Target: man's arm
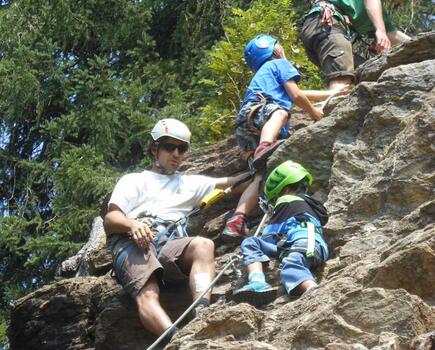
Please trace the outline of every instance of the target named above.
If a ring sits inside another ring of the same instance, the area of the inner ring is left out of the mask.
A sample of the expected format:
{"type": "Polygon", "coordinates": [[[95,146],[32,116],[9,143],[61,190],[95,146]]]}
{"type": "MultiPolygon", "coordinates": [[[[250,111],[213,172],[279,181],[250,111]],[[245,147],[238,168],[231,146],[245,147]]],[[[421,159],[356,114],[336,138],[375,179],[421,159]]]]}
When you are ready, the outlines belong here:
{"type": "Polygon", "coordinates": [[[250,176],[249,172],[245,172],[236,176],[228,177],[217,178],[216,181],[216,188],[224,189],[235,184],[239,181],[242,181],[243,179],[247,180],[250,176]]]}
{"type": "Polygon", "coordinates": [[[109,210],[104,219],[104,227],[107,233],[111,234],[116,233],[127,234],[131,234],[133,239],[137,245],[145,248],[155,237],[155,233],[145,224],[139,221],[127,218],[124,212],[115,204],[111,203],[109,206],[109,210]]]}
{"type": "Polygon", "coordinates": [[[365,8],[366,6],[367,13],[375,29],[375,34],[377,43],[376,44],[376,52],[379,53],[383,50],[391,48],[391,42],[387,35],[386,29],[383,17],[383,12],[381,0],[364,0],[365,8]]]}
{"type": "Polygon", "coordinates": [[[313,106],[303,92],[299,88],[294,80],[289,80],[283,85],[288,95],[294,103],[304,111],[308,113],[312,119],[316,121],[320,120],[323,116],[323,111],[313,106]]]}

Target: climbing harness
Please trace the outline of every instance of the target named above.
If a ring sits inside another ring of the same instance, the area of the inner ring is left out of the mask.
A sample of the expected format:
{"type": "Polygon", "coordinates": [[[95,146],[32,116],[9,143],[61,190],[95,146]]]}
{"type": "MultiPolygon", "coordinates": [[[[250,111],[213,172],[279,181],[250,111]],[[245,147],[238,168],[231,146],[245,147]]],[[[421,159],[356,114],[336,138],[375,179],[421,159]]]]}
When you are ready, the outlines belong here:
{"type": "MultiPolygon", "coordinates": [[[[281,260],[291,252],[297,251],[305,254],[307,258],[314,258],[315,238],[316,233],[322,234],[322,229],[320,228],[328,222],[328,215],[325,207],[315,199],[306,194],[303,194],[298,196],[286,195],[279,198],[276,205],[283,203],[288,203],[297,201],[304,202],[308,205],[318,218],[320,226],[317,226],[306,217],[306,215],[312,216],[309,214],[299,215],[294,218],[297,222],[295,228],[307,228],[307,247],[294,247],[292,243],[288,241],[288,237],[287,234],[269,233],[266,237],[262,237],[267,241],[267,237],[277,236],[278,240],[276,242],[279,260],[281,260]]],[[[275,242],[276,238],[272,238],[275,242]]]]}
{"type": "MultiPolygon", "coordinates": [[[[246,125],[247,129],[253,133],[259,136],[261,135],[261,131],[257,128],[254,125],[253,119],[256,113],[257,113],[269,103],[275,103],[272,99],[265,97],[261,92],[256,92],[255,94],[259,101],[250,108],[246,116],[246,125]]],[[[288,138],[290,126],[287,121],[284,126],[280,129],[279,134],[279,138],[282,139],[288,138]]],[[[238,126],[242,125],[245,122],[241,122],[238,126]]]]}
{"type": "MultiPolygon", "coordinates": [[[[177,237],[189,237],[186,229],[189,218],[197,214],[204,209],[210,207],[222,199],[233,190],[242,183],[248,180],[252,175],[248,173],[248,174],[229,187],[224,190],[222,189],[216,189],[202,198],[198,207],[194,208],[184,216],[175,221],[170,221],[164,220],[148,212],[143,212],[138,215],[137,220],[144,223],[157,233],[157,237],[152,241],[157,250],[158,256],[161,249],[167,242],[177,237]]],[[[120,260],[116,257],[116,261],[120,260]]]]}
{"type": "Polygon", "coordinates": [[[349,38],[352,34],[351,28],[352,24],[350,18],[337,6],[333,4],[326,0],[322,0],[320,1],[312,1],[312,8],[308,12],[308,16],[314,13],[319,13],[324,23],[326,22],[326,27],[329,27],[329,29],[321,34],[318,41],[319,42],[328,36],[328,35],[335,30],[332,26],[332,17],[336,17],[343,25],[349,38]]]}
{"type": "Polygon", "coordinates": [[[247,125],[247,128],[254,133],[258,135],[262,134],[261,133],[254,125],[252,119],[256,112],[257,112],[266,105],[268,101],[266,97],[262,94],[258,92],[255,94],[259,99],[259,103],[251,107],[247,115],[246,121],[247,125]]]}
{"type": "Polygon", "coordinates": [[[314,252],[315,248],[315,234],[317,233],[321,234],[321,229],[315,226],[312,222],[308,221],[304,221],[297,226],[302,227],[307,229],[307,239],[306,237],[307,244],[306,248],[304,247],[296,247],[292,244],[288,242],[288,237],[285,235],[281,236],[280,240],[276,243],[278,255],[278,260],[282,261],[288,254],[292,252],[296,252],[303,253],[308,258],[314,258],[315,256],[314,252]]]}
{"type": "Polygon", "coordinates": [[[233,265],[235,271],[238,271],[235,265],[236,261],[240,260],[242,258],[238,255],[233,255],[227,263],[209,285],[206,290],[204,290],[201,294],[185,311],[170,327],[166,329],[154,343],[149,346],[146,350],[150,350],[155,349],[158,344],[163,340],[168,333],[169,333],[185,318],[204,296],[216,283],[222,276],[227,269],[232,265],[233,265]]]}

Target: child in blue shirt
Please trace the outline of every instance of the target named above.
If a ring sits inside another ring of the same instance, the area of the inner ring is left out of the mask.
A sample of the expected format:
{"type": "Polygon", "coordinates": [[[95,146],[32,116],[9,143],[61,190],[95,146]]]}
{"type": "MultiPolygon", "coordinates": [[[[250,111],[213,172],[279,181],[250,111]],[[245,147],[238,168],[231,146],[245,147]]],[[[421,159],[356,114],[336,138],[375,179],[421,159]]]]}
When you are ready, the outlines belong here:
{"type": "Polygon", "coordinates": [[[252,158],[252,166],[256,169],[258,174],[242,195],[234,214],[228,221],[223,232],[223,238],[230,237],[243,238],[249,235],[246,223],[246,216],[255,210],[258,200],[258,191],[261,179],[261,171],[265,168],[266,160],[280,144],[281,141],[289,136],[289,118],[291,109],[294,103],[310,115],[315,122],[323,118],[323,111],[310,103],[309,99],[316,100],[324,99],[339,92],[331,90],[321,91],[301,91],[296,84],[300,79],[300,75],[292,63],[287,60],[283,48],[276,39],[268,35],[260,34],[253,39],[245,46],[245,59],[249,66],[255,73],[249,85],[241,108],[237,118],[236,137],[238,143],[244,152],[246,159],[252,158]]]}
{"type": "Polygon", "coordinates": [[[269,201],[276,203],[270,221],[263,231],[261,237],[249,237],[242,242],[241,249],[243,256],[243,262],[249,274],[248,279],[248,284],[233,293],[240,301],[247,294],[260,296],[261,299],[265,299],[266,293],[272,290],[271,286],[266,282],[262,264],[269,261],[271,256],[278,257],[282,264],[281,281],[289,295],[300,295],[317,285],[311,271],[328,259],[328,248],[323,236],[322,226],[326,224],[328,216],[326,210],[323,205],[306,194],[312,182],[312,177],[304,167],[297,163],[290,161],[286,161],[274,169],[266,180],[265,187],[265,193],[269,201]]]}

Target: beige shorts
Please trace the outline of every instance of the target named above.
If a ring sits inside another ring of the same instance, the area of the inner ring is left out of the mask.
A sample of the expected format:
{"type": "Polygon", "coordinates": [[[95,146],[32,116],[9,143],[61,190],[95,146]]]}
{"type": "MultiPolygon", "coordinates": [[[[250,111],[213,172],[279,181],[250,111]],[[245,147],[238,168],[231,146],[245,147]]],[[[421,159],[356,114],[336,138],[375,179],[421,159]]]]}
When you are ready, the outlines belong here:
{"type": "Polygon", "coordinates": [[[337,18],[333,17],[333,22],[331,30],[327,30],[321,22],[319,13],[313,13],[305,19],[304,23],[301,30],[300,38],[303,43],[307,54],[311,61],[321,69],[328,81],[337,77],[341,77],[345,76],[354,79],[354,58],[352,48],[352,44],[347,36],[347,32],[345,27],[337,18]]]}
{"type": "Polygon", "coordinates": [[[127,292],[135,298],[154,272],[160,281],[175,282],[185,280],[189,277],[180,269],[177,262],[186,248],[195,237],[189,237],[177,238],[168,242],[161,250],[159,257],[157,257],[156,249],[152,244],[147,252],[136,245],[133,240],[127,237],[123,237],[119,235],[111,236],[109,244],[113,257],[113,264],[115,273],[118,280],[127,292]]]}

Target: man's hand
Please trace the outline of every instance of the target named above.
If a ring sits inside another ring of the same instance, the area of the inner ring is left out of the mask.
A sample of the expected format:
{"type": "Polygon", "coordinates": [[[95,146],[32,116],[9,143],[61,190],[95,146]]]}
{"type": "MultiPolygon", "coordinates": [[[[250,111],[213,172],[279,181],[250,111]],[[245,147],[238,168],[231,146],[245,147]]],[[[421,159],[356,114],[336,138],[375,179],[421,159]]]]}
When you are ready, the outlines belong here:
{"type": "Polygon", "coordinates": [[[111,203],[109,206],[109,211],[106,215],[104,219],[104,225],[106,232],[111,233],[131,234],[132,238],[137,245],[142,248],[147,249],[152,240],[156,237],[155,233],[151,230],[149,226],[139,221],[132,219],[127,218],[123,211],[115,204],[111,203]]]}
{"type": "Polygon", "coordinates": [[[149,245],[156,237],[155,233],[146,224],[136,220],[131,220],[130,227],[130,232],[135,243],[140,247],[146,249],[150,246],[149,245]]]}
{"type": "Polygon", "coordinates": [[[376,38],[376,45],[375,49],[378,54],[384,50],[384,49],[388,49],[391,47],[391,43],[388,37],[386,32],[381,30],[376,30],[375,34],[376,38]]]}
{"type": "Polygon", "coordinates": [[[375,50],[378,54],[385,49],[389,49],[391,46],[390,40],[387,35],[385,24],[383,16],[383,11],[382,4],[381,0],[364,0],[364,4],[366,8],[367,12],[369,18],[372,23],[375,30],[376,42],[375,50]]]}

